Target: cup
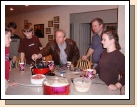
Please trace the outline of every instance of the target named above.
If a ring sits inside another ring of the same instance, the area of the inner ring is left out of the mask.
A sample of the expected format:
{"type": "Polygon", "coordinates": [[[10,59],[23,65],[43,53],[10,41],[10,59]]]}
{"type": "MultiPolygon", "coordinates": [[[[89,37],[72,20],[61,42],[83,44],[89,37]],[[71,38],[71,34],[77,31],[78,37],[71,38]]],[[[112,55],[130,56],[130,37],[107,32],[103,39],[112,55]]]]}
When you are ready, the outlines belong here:
{"type": "Polygon", "coordinates": [[[87,69],[88,73],[87,74],[87,78],[88,78],[92,79],[93,69],[87,69]]]}
{"type": "Polygon", "coordinates": [[[25,64],[23,63],[19,63],[20,65],[20,71],[24,71],[24,68],[25,64]]]}
{"type": "Polygon", "coordinates": [[[68,69],[69,68],[70,68],[71,65],[71,61],[67,61],[66,65],[68,69]]]}

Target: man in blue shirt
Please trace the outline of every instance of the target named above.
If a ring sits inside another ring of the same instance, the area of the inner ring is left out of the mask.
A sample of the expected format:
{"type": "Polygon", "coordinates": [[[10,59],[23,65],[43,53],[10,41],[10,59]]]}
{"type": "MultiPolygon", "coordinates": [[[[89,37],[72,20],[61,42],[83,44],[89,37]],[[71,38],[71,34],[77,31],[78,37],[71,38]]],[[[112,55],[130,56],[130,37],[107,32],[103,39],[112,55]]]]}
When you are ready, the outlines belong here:
{"type": "Polygon", "coordinates": [[[91,46],[89,48],[87,53],[85,54],[87,55],[82,56],[83,61],[85,59],[87,59],[91,54],[92,56],[93,67],[94,69],[97,65],[101,55],[104,50],[104,49],[101,43],[102,39],[102,33],[104,29],[104,25],[103,20],[99,18],[96,18],[91,21],[92,26],[92,30],[94,34],[92,38],[91,46]]]}

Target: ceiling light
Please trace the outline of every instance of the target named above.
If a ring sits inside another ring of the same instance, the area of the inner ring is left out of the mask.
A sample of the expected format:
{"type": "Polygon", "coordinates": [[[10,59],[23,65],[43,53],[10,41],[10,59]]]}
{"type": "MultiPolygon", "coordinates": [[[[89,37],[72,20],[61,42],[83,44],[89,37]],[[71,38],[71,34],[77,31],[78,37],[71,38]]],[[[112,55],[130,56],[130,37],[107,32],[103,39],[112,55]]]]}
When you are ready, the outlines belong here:
{"type": "Polygon", "coordinates": [[[10,10],[12,11],[13,9],[11,6],[10,10]]]}
{"type": "Polygon", "coordinates": [[[30,5],[26,5],[24,6],[28,6],[30,5]]]}

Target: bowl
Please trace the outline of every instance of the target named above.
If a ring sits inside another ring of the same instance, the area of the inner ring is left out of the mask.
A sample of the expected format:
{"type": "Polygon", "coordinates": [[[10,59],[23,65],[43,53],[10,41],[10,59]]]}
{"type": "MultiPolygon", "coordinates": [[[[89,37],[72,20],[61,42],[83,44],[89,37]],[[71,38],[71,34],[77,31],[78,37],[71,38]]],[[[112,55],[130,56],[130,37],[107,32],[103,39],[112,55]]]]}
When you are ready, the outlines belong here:
{"type": "Polygon", "coordinates": [[[66,78],[55,76],[47,76],[45,80],[43,82],[43,94],[46,95],[68,95],[70,92],[70,83],[68,79],[66,78]]]}
{"type": "Polygon", "coordinates": [[[37,75],[32,75],[31,78],[31,83],[34,84],[42,84],[44,79],[46,78],[46,76],[42,74],[35,74],[37,75]]]}
{"type": "Polygon", "coordinates": [[[48,74],[50,70],[49,68],[37,68],[31,67],[30,69],[32,73],[32,75],[37,74],[48,74]]]}
{"type": "Polygon", "coordinates": [[[91,80],[89,78],[77,77],[79,78],[75,78],[73,82],[75,87],[76,91],[81,92],[85,92],[89,91],[91,84],[91,80]]]}

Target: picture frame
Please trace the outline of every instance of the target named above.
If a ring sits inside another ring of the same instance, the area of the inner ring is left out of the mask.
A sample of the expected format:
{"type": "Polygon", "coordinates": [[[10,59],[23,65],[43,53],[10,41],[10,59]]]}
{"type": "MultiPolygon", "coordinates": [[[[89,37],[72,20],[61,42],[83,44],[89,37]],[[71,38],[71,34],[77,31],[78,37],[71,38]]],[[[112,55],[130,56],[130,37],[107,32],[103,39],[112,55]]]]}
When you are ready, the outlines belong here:
{"type": "Polygon", "coordinates": [[[35,24],[34,27],[34,33],[37,37],[38,35],[38,38],[44,38],[44,24],[35,24]]]}
{"type": "Polygon", "coordinates": [[[59,29],[59,24],[54,24],[54,32],[59,29]]]}
{"type": "Polygon", "coordinates": [[[117,32],[117,23],[106,23],[105,25],[104,23],[105,30],[113,30],[117,32]]]}
{"type": "Polygon", "coordinates": [[[48,35],[48,41],[54,40],[53,39],[53,35],[48,35]]]}
{"type": "Polygon", "coordinates": [[[59,16],[55,16],[54,19],[54,23],[59,23],[59,16]]]}
{"type": "Polygon", "coordinates": [[[53,27],[53,20],[49,21],[48,22],[48,27],[53,27]]]}
{"type": "Polygon", "coordinates": [[[50,34],[51,32],[51,28],[46,28],[46,34],[50,34]]]}
{"type": "Polygon", "coordinates": [[[24,20],[24,26],[28,24],[28,20],[24,20]]]}

